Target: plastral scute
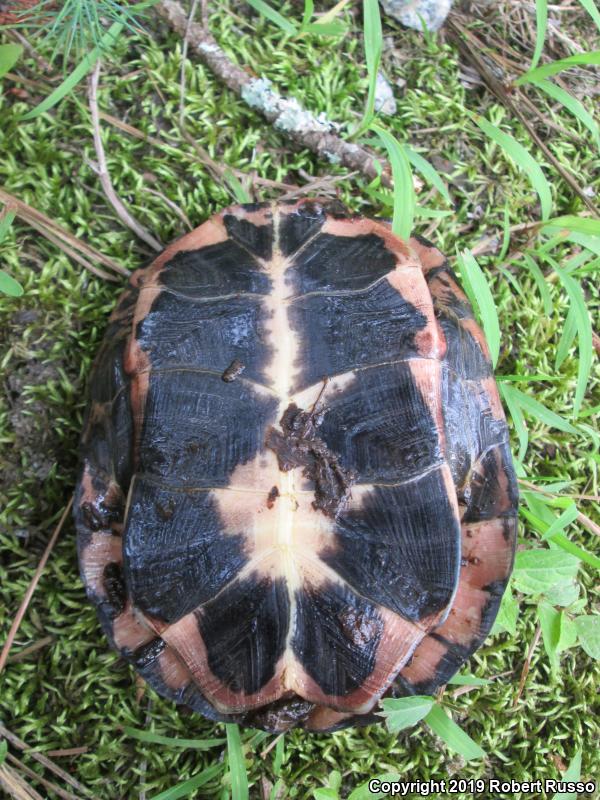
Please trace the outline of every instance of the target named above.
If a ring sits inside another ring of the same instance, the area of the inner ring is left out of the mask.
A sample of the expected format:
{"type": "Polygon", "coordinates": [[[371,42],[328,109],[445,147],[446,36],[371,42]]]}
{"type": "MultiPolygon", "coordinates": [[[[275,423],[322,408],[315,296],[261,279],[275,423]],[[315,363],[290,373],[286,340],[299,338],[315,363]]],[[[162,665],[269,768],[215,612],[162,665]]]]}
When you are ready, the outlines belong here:
{"type": "Polygon", "coordinates": [[[278,731],[297,726],[318,732],[377,721],[381,697],[432,693],[450,678],[488,636],[513,565],[518,498],[504,414],[493,375],[488,346],[467,299],[442,253],[422,238],[398,239],[386,223],[348,214],[338,202],[305,200],[229,207],[166,248],[149,266],[135,271],[113,314],[91,375],[74,510],[82,578],[111,644],[157,692],[212,719],[278,731]]]}

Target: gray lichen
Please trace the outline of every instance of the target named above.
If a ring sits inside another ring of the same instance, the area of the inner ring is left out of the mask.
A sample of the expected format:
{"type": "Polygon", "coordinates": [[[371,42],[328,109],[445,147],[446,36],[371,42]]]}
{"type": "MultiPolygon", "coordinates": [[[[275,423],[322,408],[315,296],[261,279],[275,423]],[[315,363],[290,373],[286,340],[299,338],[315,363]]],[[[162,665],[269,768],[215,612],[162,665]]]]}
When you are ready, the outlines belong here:
{"type": "Polygon", "coordinates": [[[385,12],[396,18],[404,25],[421,31],[424,23],[428,30],[438,30],[445,20],[451,8],[452,0],[380,0],[385,12]]]}
{"type": "Polygon", "coordinates": [[[274,128],[293,133],[303,133],[310,132],[327,133],[338,130],[340,126],[329,120],[323,112],[316,116],[304,109],[295,98],[284,98],[272,89],[272,82],[265,78],[257,78],[247,83],[241,90],[242,97],[246,103],[268,115],[276,115],[273,124],[274,128]]]}
{"type": "Polygon", "coordinates": [[[375,92],[375,109],[382,114],[387,115],[391,115],[395,114],[397,107],[392,88],[383,74],[378,71],[375,92]]]}

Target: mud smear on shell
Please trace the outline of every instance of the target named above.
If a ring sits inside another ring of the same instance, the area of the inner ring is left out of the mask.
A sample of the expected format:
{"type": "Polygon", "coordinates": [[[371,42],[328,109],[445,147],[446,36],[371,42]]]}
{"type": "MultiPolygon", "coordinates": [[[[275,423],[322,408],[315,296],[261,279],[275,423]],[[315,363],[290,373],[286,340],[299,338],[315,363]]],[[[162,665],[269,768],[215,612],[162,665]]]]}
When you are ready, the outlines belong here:
{"type": "Polygon", "coordinates": [[[354,471],[346,469],[339,463],[337,455],[332,451],[318,434],[318,428],[322,420],[322,415],[300,410],[295,403],[290,403],[280,419],[281,432],[272,427],[267,434],[266,445],[276,454],[280,470],[286,472],[302,466],[304,476],[315,483],[315,493],[314,508],[322,510],[327,516],[335,517],[341,505],[348,495],[351,487],[357,477],[354,471]]]}

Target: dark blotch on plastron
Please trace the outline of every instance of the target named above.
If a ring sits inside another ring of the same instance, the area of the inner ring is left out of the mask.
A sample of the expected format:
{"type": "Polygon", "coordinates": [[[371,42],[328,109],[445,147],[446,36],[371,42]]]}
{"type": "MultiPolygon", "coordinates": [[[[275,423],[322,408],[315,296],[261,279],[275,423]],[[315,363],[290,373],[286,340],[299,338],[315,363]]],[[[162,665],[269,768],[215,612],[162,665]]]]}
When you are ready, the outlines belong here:
{"type": "Polygon", "coordinates": [[[259,382],[265,382],[265,372],[273,357],[272,349],[267,342],[268,336],[269,315],[261,296],[229,296],[204,300],[184,298],[169,292],[162,292],[154,301],[148,315],[137,325],[136,336],[141,348],[148,353],[153,370],[179,368],[199,371],[203,369],[221,373],[225,365],[238,358],[245,365],[247,377],[259,382]]]}
{"type": "Polygon", "coordinates": [[[279,247],[284,256],[289,256],[295,252],[307,241],[318,232],[325,222],[326,215],[321,205],[314,203],[304,203],[297,209],[290,213],[282,215],[279,222],[279,247]]]}
{"type": "Polygon", "coordinates": [[[185,296],[198,299],[228,294],[249,292],[263,294],[269,294],[271,282],[268,275],[252,255],[232,239],[191,251],[179,251],[165,265],[160,275],[160,282],[165,286],[185,296]]]}
{"type": "Polygon", "coordinates": [[[209,667],[212,673],[232,691],[254,694],[274,676],[276,665],[284,651],[289,621],[289,599],[286,581],[253,574],[247,578],[230,582],[214,601],[207,603],[196,615],[200,632],[206,647],[209,667]]]}
{"type": "Polygon", "coordinates": [[[384,239],[374,234],[343,236],[321,233],[306,245],[293,261],[292,265],[288,270],[288,276],[296,294],[303,294],[315,291],[339,291],[364,289],[370,284],[396,267],[396,256],[387,249],[384,239]]]}
{"type": "Polygon", "coordinates": [[[232,215],[224,215],[223,220],[226,229],[229,236],[256,256],[263,260],[269,260],[272,256],[273,232],[273,227],[271,224],[259,225],[243,218],[238,218],[232,215]]]}
{"type": "Polygon", "coordinates": [[[344,510],[338,515],[330,548],[322,554],[322,559],[360,594],[414,622],[418,622],[446,608],[453,597],[460,566],[460,528],[447,494],[447,488],[440,470],[435,470],[416,480],[395,486],[377,486],[364,495],[358,507],[344,510]]]}
{"type": "Polygon", "coordinates": [[[489,395],[478,384],[466,384],[457,373],[444,364],[442,374],[442,405],[446,443],[446,457],[449,464],[456,487],[462,487],[467,479],[472,465],[473,454],[481,453],[508,440],[508,432],[505,420],[495,418],[489,395]]]}
{"type": "Polygon", "coordinates": [[[124,534],[124,568],[134,605],[150,616],[172,623],[214,597],[237,573],[247,560],[245,552],[245,531],[225,533],[219,513],[217,502],[210,492],[173,492],[139,478],[135,483],[130,500],[130,509],[124,534]],[[170,517],[161,511],[172,506],[177,510],[170,517]]]}
{"type": "Polygon", "coordinates": [[[126,602],[126,591],[122,569],[119,563],[107,563],[103,570],[102,583],[106,597],[104,602],[110,607],[105,610],[114,617],[119,616],[125,608],[126,602]]]}
{"type": "Polygon", "coordinates": [[[150,642],[136,649],[132,655],[132,660],[135,666],[139,669],[147,667],[155,661],[166,648],[166,644],[164,640],[159,637],[157,637],[150,642]]]}
{"type": "Polygon", "coordinates": [[[445,359],[450,368],[464,380],[476,380],[492,376],[492,368],[479,343],[468,330],[466,330],[452,318],[442,315],[438,319],[444,335],[447,347],[445,359]]]}
{"type": "Polygon", "coordinates": [[[295,366],[299,374],[294,388],[296,392],[316,382],[324,375],[332,376],[368,366],[417,356],[419,352],[414,337],[427,326],[427,318],[385,279],[360,291],[344,295],[311,295],[299,299],[290,305],[288,313],[290,324],[299,341],[299,354],[295,366]]]}
{"type": "Polygon", "coordinates": [[[257,391],[248,381],[222,382],[220,374],[216,375],[182,369],[163,373],[152,372],[150,378],[139,452],[139,471],[148,473],[172,486],[199,488],[223,487],[229,485],[231,474],[238,465],[249,462],[264,446],[264,433],[267,426],[275,422],[277,398],[257,391]]]}
{"type": "Polygon", "coordinates": [[[245,717],[245,724],[252,727],[257,727],[275,733],[285,731],[298,726],[302,726],[316,705],[309,702],[295,694],[292,698],[282,698],[257,711],[251,712],[245,717]]]}
{"type": "Polygon", "coordinates": [[[345,586],[324,581],[318,588],[307,585],[296,593],[297,622],[292,642],[292,648],[300,662],[310,676],[326,694],[343,697],[361,686],[374,669],[378,647],[384,624],[375,606],[345,586]],[[353,641],[348,635],[347,619],[350,612],[362,619],[362,625],[368,625],[372,632],[368,640],[353,641]]]}
{"type": "Polygon", "coordinates": [[[463,517],[465,523],[506,516],[511,517],[515,515],[518,504],[517,481],[508,444],[503,443],[485,453],[473,468],[469,482],[462,491],[467,508],[463,517]]]}
{"type": "Polygon", "coordinates": [[[329,394],[324,407],[320,435],[332,451],[338,454],[341,466],[357,471],[359,483],[401,482],[415,477],[443,461],[439,436],[428,406],[416,384],[409,365],[401,363],[357,371],[354,380],[338,392],[329,394]]]}
{"type": "Polygon", "coordinates": [[[124,360],[125,340],[120,340],[115,344],[108,344],[102,347],[94,366],[89,386],[89,401],[84,420],[84,427],[80,445],[81,458],[90,464],[92,475],[100,473],[104,476],[113,476],[113,480],[122,487],[126,487],[130,481],[132,469],[132,451],[133,429],[129,387],[130,381],[124,370],[124,360]]]}

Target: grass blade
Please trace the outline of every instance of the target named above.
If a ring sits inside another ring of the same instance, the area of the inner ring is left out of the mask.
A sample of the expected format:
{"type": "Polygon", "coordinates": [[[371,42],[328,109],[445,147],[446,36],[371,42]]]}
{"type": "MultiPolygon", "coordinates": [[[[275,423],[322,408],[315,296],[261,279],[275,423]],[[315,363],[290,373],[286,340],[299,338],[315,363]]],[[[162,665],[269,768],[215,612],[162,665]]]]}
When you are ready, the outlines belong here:
{"type": "Polygon", "coordinates": [[[514,393],[516,390],[507,383],[501,382],[499,388],[507,407],[515,429],[519,442],[519,452],[517,457],[519,462],[523,462],[528,446],[529,436],[527,426],[517,397],[514,393]]]}
{"type": "Polygon", "coordinates": [[[580,3],[590,15],[594,21],[600,31],[600,12],[595,4],[595,0],[579,0],[580,3]]]}
{"type": "Polygon", "coordinates": [[[550,541],[558,546],[566,552],[574,556],[581,561],[591,566],[596,569],[600,569],[600,558],[578,546],[573,542],[563,533],[558,533],[550,537],[550,541]]]}
{"type": "Polygon", "coordinates": [[[535,0],[536,18],[536,41],[534,53],[530,69],[534,69],[537,65],[541,56],[545,42],[547,27],[548,15],[547,0],[535,0]]]}
{"type": "Polygon", "coordinates": [[[311,20],[314,12],[314,0],[305,0],[304,7],[303,18],[301,24],[301,31],[305,31],[311,20]]]}
{"type": "Polygon", "coordinates": [[[364,0],[363,5],[364,27],[364,46],[368,77],[368,95],[364,115],[358,130],[363,130],[369,126],[374,117],[375,100],[377,77],[383,46],[383,38],[378,0],[364,0]]]}
{"type": "Polygon", "coordinates": [[[2,270],[0,270],[0,292],[12,297],[19,297],[23,295],[24,291],[22,285],[8,274],[2,270]]]}
{"type": "Polygon", "coordinates": [[[101,44],[94,48],[78,65],[71,73],[52,93],[33,109],[26,113],[22,118],[24,120],[29,120],[37,117],[51,108],[59,102],[91,71],[101,54],[103,49],[112,44],[123,29],[123,23],[114,23],[104,35],[101,40],[101,44]]]}
{"type": "Polygon", "coordinates": [[[452,678],[448,680],[448,684],[463,686],[465,685],[470,686],[486,686],[492,682],[488,679],[483,679],[470,674],[466,674],[464,675],[456,675],[452,678]]]}
{"type": "Polygon", "coordinates": [[[511,385],[511,393],[514,399],[523,411],[549,427],[553,427],[564,432],[572,434],[577,434],[577,430],[568,422],[559,415],[547,408],[539,402],[525,394],[515,387],[511,385]]]}
{"type": "Polygon", "coordinates": [[[548,220],[552,207],[552,199],[550,186],[541,168],[535,159],[526,148],[518,142],[510,135],[501,130],[486,119],[477,115],[471,115],[475,122],[487,136],[497,143],[502,149],[528,176],[540,200],[543,221],[548,220]]]}
{"type": "Polygon", "coordinates": [[[442,738],[450,749],[460,754],[467,761],[485,757],[485,753],[479,745],[461,728],[448,716],[439,704],[435,704],[425,718],[425,721],[433,731],[435,733],[442,738]]]}
{"type": "Polygon", "coordinates": [[[477,261],[470,251],[463,251],[458,258],[458,264],[460,272],[466,291],[474,305],[479,311],[479,317],[482,323],[489,347],[493,365],[497,364],[500,348],[501,335],[496,306],[488,282],[477,261]]]}
{"type": "Polygon", "coordinates": [[[23,51],[23,47],[18,44],[9,43],[7,44],[0,45],[0,78],[4,76],[14,65],[20,57],[23,51]]]}
{"type": "Polygon", "coordinates": [[[126,735],[144,742],[165,745],[169,747],[188,748],[192,749],[205,750],[224,744],[226,739],[222,738],[200,739],[183,739],[161,735],[156,733],[124,726],[123,730],[126,735]]]}
{"type": "Polygon", "coordinates": [[[593,51],[591,52],[578,54],[546,64],[530,70],[522,75],[515,81],[515,85],[519,86],[525,83],[534,83],[540,80],[551,76],[574,66],[596,65],[600,64],[600,51],[593,51]]]}
{"type": "Polygon", "coordinates": [[[443,180],[431,163],[418,153],[408,146],[404,144],[404,151],[409,161],[412,165],[423,177],[426,181],[436,188],[449,205],[452,202],[447,188],[443,180]]]}
{"type": "Polygon", "coordinates": [[[542,230],[558,228],[563,228],[573,232],[581,233],[593,236],[600,236],[600,220],[586,217],[582,217],[571,215],[567,215],[547,220],[542,230]]]}
{"type": "Polygon", "coordinates": [[[576,505],[573,501],[563,513],[559,515],[542,536],[542,540],[547,540],[557,533],[564,531],[570,524],[576,520],[579,512],[576,505]]]}
{"type": "Polygon", "coordinates": [[[178,800],[179,798],[186,797],[198,788],[207,783],[220,773],[223,768],[221,764],[216,764],[204,770],[197,775],[185,781],[150,798],[150,800],[178,800]]]}
{"type": "Polygon", "coordinates": [[[559,370],[568,354],[577,333],[577,325],[574,307],[571,303],[568,311],[563,330],[556,352],[555,365],[555,369],[559,370]]]}
{"type": "Polygon", "coordinates": [[[3,241],[15,218],[16,212],[8,209],[6,206],[1,214],[0,212],[0,243],[3,241]]]}
{"type": "Polygon", "coordinates": [[[576,324],[578,336],[579,361],[577,385],[574,402],[573,414],[575,418],[579,415],[591,373],[593,357],[593,337],[591,320],[582,287],[574,278],[555,266],[554,268],[560,280],[570,299],[576,324]]]}
{"type": "Polygon", "coordinates": [[[226,723],[229,768],[231,779],[232,800],[248,800],[249,794],[248,780],[243,751],[240,736],[238,724],[226,723]]]}
{"type": "Polygon", "coordinates": [[[294,35],[297,33],[297,28],[295,24],[284,17],[275,9],[262,0],[247,0],[248,4],[252,6],[255,10],[275,24],[287,34],[294,35]]]}
{"type": "Polygon", "coordinates": [[[590,131],[597,145],[600,144],[600,132],[597,124],[593,117],[579,100],[561,87],[548,80],[540,80],[532,82],[539,88],[555,100],[560,103],[590,131]]]}
{"type": "Polygon", "coordinates": [[[506,204],[504,208],[503,227],[503,237],[501,250],[498,256],[498,263],[501,263],[505,259],[509,249],[511,236],[509,212],[508,204],[506,204]]]}
{"type": "Polygon", "coordinates": [[[529,254],[524,254],[524,260],[525,264],[538,288],[543,301],[545,316],[550,316],[553,311],[553,306],[549,288],[545,278],[538,264],[529,254]]]}
{"type": "Polygon", "coordinates": [[[411,235],[415,214],[416,201],[410,165],[404,149],[393,135],[377,124],[372,123],[370,127],[379,137],[386,148],[392,171],[393,187],[393,211],[392,232],[405,240],[411,235]]]}

